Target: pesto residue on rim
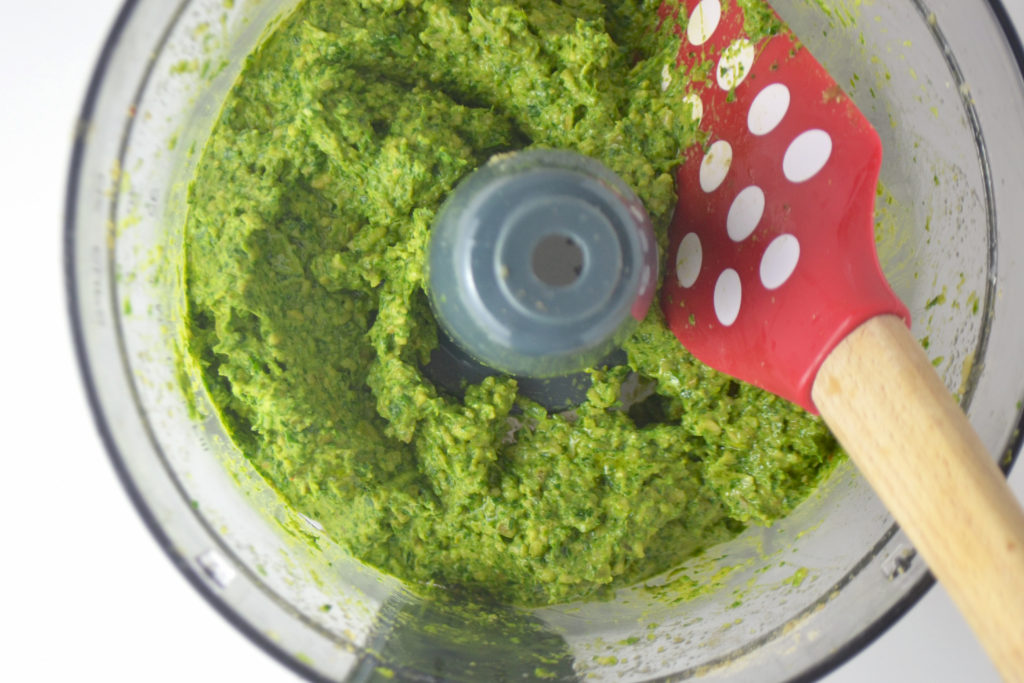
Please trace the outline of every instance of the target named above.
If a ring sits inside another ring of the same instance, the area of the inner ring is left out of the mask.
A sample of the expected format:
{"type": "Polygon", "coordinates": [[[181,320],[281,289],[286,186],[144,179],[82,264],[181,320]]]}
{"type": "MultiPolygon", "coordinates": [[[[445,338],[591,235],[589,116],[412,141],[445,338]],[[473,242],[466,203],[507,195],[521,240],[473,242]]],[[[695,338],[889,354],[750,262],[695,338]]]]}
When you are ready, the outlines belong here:
{"type": "Polygon", "coordinates": [[[515,380],[497,377],[468,388],[463,401],[439,392],[420,371],[438,337],[424,290],[425,248],[433,215],[453,185],[496,153],[536,146],[569,149],[598,158],[628,182],[647,205],[662,241],[675,199],[672,170],[682,149],[700,138],[685,101],[687,75],[674,69],[678,40],[671,17],[657,32],[659,0],[389,0],[305,0],[250,58],[204,151],[190,192],[185,247],[188,346],[221,417],[239,448],[286,499],[364,562],[412,582],[459,586],[516,604],[533,605],[608,596],[611,590],[658,574],[753,522],[768,523],[790,511],[830,469],[837,447],[822,423],[799,408],[702,366],[680,347],[655,307],[625,346],[629,365],[595,372],[587,401],[571,414],[553,415],[517,394],[515,380]],[[637,379],[654,394],[627,410],[620,400],[637,379]]]}

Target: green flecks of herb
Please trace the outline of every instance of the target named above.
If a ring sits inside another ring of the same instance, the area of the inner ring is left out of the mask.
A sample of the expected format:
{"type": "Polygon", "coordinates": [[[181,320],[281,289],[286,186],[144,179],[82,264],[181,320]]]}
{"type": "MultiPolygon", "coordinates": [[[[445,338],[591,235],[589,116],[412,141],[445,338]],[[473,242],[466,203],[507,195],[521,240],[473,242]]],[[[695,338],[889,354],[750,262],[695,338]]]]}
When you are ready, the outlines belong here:
{"type": "Polygon", "coordinates": [[[794,587],[799,587],[807,577],[808,573],[808,569],[805,567],[801,567],[791,576],[784,581],[794,587]]]}
{"type": "Polygon", "coordinates": [[[1008,468],[1012,464],[1014,457],[1012,449],[1008,449],[1001,459],[1000,462],[1000,466],[1003,468],[1008,468]]]}
{"type": "Polygon", "coordinates": [[[934,367],[938,367],[945,361],[944,356],[938,356],[933,359],[932,359],[931,363],[934,367]]]}
{"type": "Polygon", "coordinates": [[[170,73],[173,75],[177,75],[194,72],[199,68],[199,61],[194,59],[192,60],[181,60],[174,64],[170,68],[170,73]]]}
{"type": "Polygon", "coordinates": [[[967,302],[971,309],[971,313],[975,315],[978,314],[980,307],[980,301],[978,296],[976,292],[971,292],[968,297],[967,302]]]}
{"type": "Polygon", "coordinates": [[[944,287],[942,292],[931,299],[924,305],[926,310],[933,308],[934,306],[944,304],[946,301],[946,292],[944,287]]]}
{"type": "Polygon", "coordinates": [[[783,24],[769,5],[759,0],[737,0],[737,3],[743,11],[744,17],[743,29],[752,42],[756,44],[763,38],[776,35],[782,32],[783,24]]]}

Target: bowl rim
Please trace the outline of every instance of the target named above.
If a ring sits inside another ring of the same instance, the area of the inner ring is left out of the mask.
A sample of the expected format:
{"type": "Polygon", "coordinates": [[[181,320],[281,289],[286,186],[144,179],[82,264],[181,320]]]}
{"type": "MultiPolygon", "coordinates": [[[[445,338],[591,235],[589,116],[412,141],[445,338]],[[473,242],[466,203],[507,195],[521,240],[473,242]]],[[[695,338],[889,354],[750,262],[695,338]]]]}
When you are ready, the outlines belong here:
{"type": "Polygon", "coordinates": [[[91,74],[76,122],[66,184],[62,243],[65,298],[68,312],[74,352],[89,408],[99,435],[116,475],[133,506],[151,535],[167,558],[192,587],[229,623],[260,649],[296,675],[311,681],[330,681],[300,661],[239,615],[228,603],[215,593],[192,566],[182,560],[131,476],[102,407],[89,361],[80,309],[80,296],[76,286],[78,268],[75,261],[77,224],[76,209],[80,193],[80,181],[87,141],[87,123],[92,121],[113,54],[136,8],[144,0],[124,0],[102,45],[91,74]]]}
{"type": "MultiPolygon", "coordinates": [[[[76,287],[78,268],[75,261],[76,245],[76,210],[80,194],[80,180],[87,142],[86,123],[91,121],[115,50],[135,10],[143,0],[124,0],[107,34],[93,68],[76,122],[66,182],[62,243],[65,298],[74,352],[89,408],[99,435],[115,473],[133,506],[161,550],[187,581],[221,616],[260,649],[294,674],[311,681],[330,681],[245,620],[223,599],[214,592],[194,568],[176,554],[172,543],[131,477],[101,404],[89,360],[80,308],[80,295],[76,287]]],[[[876,640],[909,611],[937,583],[930,571],[926,571],[896,602],[827,657],[791,679],[793,683],[815,681],[838,669],[876,640]]],[[[1002,0],[984,0],[993,13],[1022,79],[1024,79],[1024,45],[1002,0]]],[[[998,463],[1006,475],[1020,457],[1024,446],[1024,413],[1022,413],[1008,445],[1014,457],[998,463]]]]}

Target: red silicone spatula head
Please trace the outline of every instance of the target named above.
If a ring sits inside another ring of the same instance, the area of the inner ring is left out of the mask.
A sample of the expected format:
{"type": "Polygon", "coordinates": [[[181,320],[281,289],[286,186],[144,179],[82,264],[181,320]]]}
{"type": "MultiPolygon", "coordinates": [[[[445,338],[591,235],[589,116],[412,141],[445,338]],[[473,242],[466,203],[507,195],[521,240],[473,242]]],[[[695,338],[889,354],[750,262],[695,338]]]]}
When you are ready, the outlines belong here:
{"type": "Polygon", "coordinates": [[[787,29],[753,43],[744,30],[744,11],[737,2],[669,0],[662,13],[682,39],[677,63],[691,78],[690,100],[708,141],[685,151],[678,173],[679,202],[669,234],[669,255],[661,301],[670,327],[685,347],[704,363],[815,411],[810,392],[818,367],[837,343],[865,320],[889,312],[908,320],[907,310],[890,289],[880,269],[874,247],[873,210],[882,151],[877,133],[839,86],[787,29]]]}
{"type": "Polygon", "coordinates": [[[1024,512],[980,439],[906,326],[908,312],[889,288],[879,268],[873,242],[873,207],[881,154],[880,140],[867,121],[805,48],[785,31],[754,41],[744,34],[743,5],[760,12],[766,7],[755,0],[668,0],[662,27],[675,26],[682,42],[677,62],[689,75],[707,143],[687,151],[678,172],[679,202],[670,234],[670,264],[662,290],[664,312],[678,339],[705,363],[776,393],[819,413],[957,604],[1006,680],[1024,680],[1024,599],[1007,599],[1024,595],[1024,512]]]}

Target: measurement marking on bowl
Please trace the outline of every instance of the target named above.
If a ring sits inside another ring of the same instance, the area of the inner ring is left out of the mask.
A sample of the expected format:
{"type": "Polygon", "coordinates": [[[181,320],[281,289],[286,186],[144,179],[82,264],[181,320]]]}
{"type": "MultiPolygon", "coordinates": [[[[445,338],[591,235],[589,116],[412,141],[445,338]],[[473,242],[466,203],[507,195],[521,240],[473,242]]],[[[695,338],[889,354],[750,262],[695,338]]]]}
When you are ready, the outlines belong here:
{"type": "Polygon", "coordinates": [[[208,550],[194,558],[195,561],[203,571],[209,579],[222,589],[226,588],[233,582],[237,575],[236,571],[221,554],[213,550],[208,550]]]}

